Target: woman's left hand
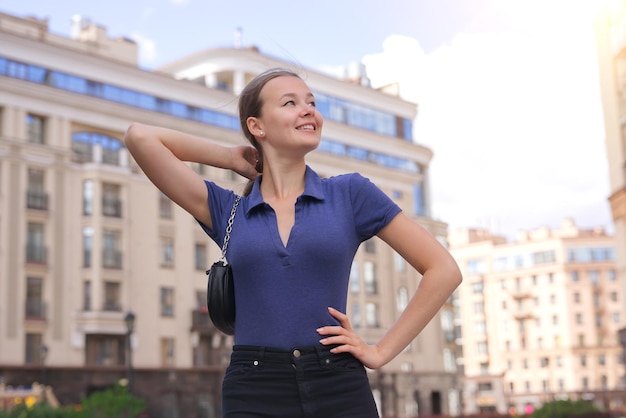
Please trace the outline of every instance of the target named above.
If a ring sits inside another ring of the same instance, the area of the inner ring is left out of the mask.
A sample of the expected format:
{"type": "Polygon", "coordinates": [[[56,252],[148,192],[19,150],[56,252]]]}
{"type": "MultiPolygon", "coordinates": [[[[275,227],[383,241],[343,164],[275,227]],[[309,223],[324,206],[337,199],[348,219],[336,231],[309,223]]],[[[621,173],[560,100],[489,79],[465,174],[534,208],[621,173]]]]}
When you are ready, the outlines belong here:
{"type": "Polygon", "coordinates": [[[345,352],[349,352],[365,366],[371,369],[376,369],[382,366],[386,363],[378,347],[366,344],[355,332],[352,328],[347,315],[329,306],[328,310],[330,314],[340,322],[341,326],[325,326],[317,329],[317,333],[325,337],[320,340],[321,345],[338,345],[329,351],[335,354],[345,352]]]}

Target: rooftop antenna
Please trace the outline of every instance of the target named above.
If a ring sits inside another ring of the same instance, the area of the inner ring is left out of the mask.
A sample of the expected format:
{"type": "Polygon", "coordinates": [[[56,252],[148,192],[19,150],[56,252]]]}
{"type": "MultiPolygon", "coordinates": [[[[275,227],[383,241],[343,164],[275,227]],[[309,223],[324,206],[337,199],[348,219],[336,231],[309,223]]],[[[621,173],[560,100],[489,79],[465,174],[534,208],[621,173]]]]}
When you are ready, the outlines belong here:
{"type": "Polygon", "coordinates": [[[242,47],[242,29],[241,27],[237,27],[235,31],[234,38],[234,47],[238,49],[242,47]]]}
{"type": "Polygon", "coordinates": [[[72,16],[71,23],[72,21],[71,28],[71,38],[74,39],[78,39],[80,35],[82,29],[83,21],[82,23],[82,18],[79,14],[75,14],[72,16]]]}

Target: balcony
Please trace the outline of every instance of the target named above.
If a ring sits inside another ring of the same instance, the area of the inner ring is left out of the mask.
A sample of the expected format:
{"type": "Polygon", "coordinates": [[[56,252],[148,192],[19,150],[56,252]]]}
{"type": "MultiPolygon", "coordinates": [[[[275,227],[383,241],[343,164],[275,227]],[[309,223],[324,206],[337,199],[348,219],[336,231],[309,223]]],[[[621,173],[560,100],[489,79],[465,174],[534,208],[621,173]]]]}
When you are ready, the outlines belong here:
{"type": "Polygon", "coordinates": [[[27,199],[26,205],[28,209],[32,209],[48,211],[48,196],[46,193],[42,192],[31,191],[27,191],[27,199]]]}
{"type": "Polygon", "coordinates": [[[516,289],[511,291],[511,297],[516,300],[520,300],[527,299],[532,297],[530,290],[522,289],[516,289]]]}
{"type": "Polygon", "coordinates": [[[47,248],[42,245],[38,244],[28,243],[26,249],[26,262],[28,263],[39,264],[43,265],[47,264],[47,248]]]}
{"type": "Polygon", "coordinates": [[[108,197],[104,197],[102,203],[102,208],[104,216],[121,218],[122,214],[122,203],[120,199],[116,198],[108,197]]]}
{"type": "Polygon", "coordinates": [[[109,250],[104,250],[102,256],[103,256],[102,261],[104,268],[113,269],[122,269],[122,261],[123,255],[121,251],[109,250]]]}
{"type": "Polygon", "coordinates": [[[213,324],[206,309],[194,309],[192,312],[192,326],[191,331],[197,332],[202,335],[203,334],[213,334],[218,332],[217,328],[213,324]]]}
{"type": "Polygon", "coordinates": [[[46,304],[42,300],[38,299],[27,299],[25,306],[25,320],[36,320],[41,321],[46,320],[47,315],[46,314],[46,304]]]}

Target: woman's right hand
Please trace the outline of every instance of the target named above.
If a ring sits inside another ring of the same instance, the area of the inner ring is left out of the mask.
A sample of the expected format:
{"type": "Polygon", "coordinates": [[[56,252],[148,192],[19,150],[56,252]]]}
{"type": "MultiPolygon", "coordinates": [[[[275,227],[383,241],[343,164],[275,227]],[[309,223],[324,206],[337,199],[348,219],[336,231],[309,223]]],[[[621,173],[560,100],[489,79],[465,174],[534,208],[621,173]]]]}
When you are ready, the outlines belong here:
{"type": "Polygon", "coordinates": [[[243,146],[237,146],[230,149],[232,154],[231,169],[237,173],[253,181],[260,173],[256,170],[258,159],[258,152],[254,147],[242,145],[243,146]]]}

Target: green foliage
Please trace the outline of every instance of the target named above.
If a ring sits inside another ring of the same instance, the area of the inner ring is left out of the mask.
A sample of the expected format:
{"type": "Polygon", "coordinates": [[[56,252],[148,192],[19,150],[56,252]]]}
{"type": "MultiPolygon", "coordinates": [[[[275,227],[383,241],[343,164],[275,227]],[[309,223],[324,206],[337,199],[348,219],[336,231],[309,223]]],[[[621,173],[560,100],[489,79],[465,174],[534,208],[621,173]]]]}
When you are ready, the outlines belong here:
{"type": "Polygon", "coordinates": [[[118,385],[112,388],[94,393],[83,401],[79,407],[75,407],[53,408],[47,405],[38,404],[34,405],[30,408],[23,404],[16,405],[10,412],[4,411],[0,411],[0,418],[135,418],[137,415],[145,410],[145,401],[130,394],[125,386],[118,385]]]}
{"type": "Polygon", "coordinates": [[[93,393],[91,396],[83,400],[81,404],[81,412],[80,417],[91,418],[134,418],[145,409],[145,401],[130,394],[126,386],[116,385],[115,387],[106,390],[93,393]]]}
{"type": "Polygon", "coordinates": [[[530,418],[565,418],[576,417],[574,416],[595,412],[599,412],[601,411],[590,402],[582,400],[556,400],[543,404],[542,407],[536,410],[531,414],[530,418]]]}
{"type": "Polygon", "coordinates": [[[0,411],[0,418],[80,418],[74,410],[70,409],[56,408],[56,409],[46,405],[37,404],[31,407],[28,407],[22,403],[14,407],[10,412],[4,411],[0,411]]]}

